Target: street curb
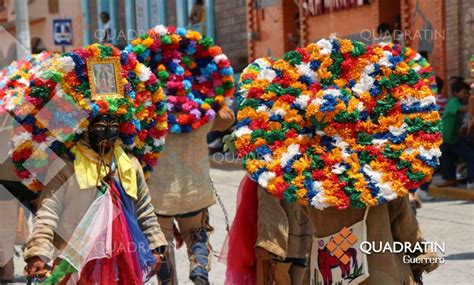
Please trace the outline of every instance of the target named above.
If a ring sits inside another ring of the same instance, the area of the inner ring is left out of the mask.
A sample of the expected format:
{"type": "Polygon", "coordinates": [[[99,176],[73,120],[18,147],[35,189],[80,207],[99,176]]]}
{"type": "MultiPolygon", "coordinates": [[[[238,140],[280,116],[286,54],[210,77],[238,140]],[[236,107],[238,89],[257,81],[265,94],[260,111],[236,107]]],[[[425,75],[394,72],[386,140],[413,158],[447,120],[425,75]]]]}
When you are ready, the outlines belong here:
{"type": "Polygon", "coordinates": [[[442,188],[434,186],[430,186],[429,190],[429,194],[433,197],[438,198],[442,198],[452,200],[465,200],[474,201],[474,190],[464,189],[465,188],[451,187],[442,187],[442,188]]]}

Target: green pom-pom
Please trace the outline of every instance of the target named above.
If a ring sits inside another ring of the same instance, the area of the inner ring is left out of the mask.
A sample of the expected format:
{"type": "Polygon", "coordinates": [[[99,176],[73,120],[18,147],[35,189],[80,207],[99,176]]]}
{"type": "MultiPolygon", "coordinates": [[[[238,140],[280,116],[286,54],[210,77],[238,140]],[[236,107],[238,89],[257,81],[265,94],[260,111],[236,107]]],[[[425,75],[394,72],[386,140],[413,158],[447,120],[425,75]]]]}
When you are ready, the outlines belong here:
{"type": "Polygon", "coordinates": [[[215,94],[220,95],[224,94],[224,88],[222,87],[216,87],[214,90],[215,94]]]}
{"type": "Polygon", "coordinates": [[[161,38],[161,42],[162,44],[166,44],[168,45],[172,43],[172,41],[171,36],[167,35],[162,35],[161,38]]]}
{"type": "Polygon", "coordinates": [[[100,55],[101,58],[110,57],[112,56],[113,52],[113,48],[109,46],[99,45],[100,55]]]}
{"type": "Polygon", "coordinates": [[[371,155],[366,151],[364,150],[359,153],[358,152],[358,157],[360,164],[368,164],[376,158],[376,156],[375,155],[371,155]]]}
{"type": "Polygon", "coordinates": [[[249,99],[242,100],[239,105],[240,105],[240,109],[244,108],[245,107],[250,107],[254,109],[257,109],[259,105],[259,101],[253,98],[247,98],[249,99]]]}
{"type": "Polygon", "coordinates": [[[405,169],[411,166],[410,162],[406,161],[399,161],[397,164],[397,169],[400,170],[405,169]]]}
{"type": "Polygon", "coordinates": [[[223,83],[222,87],[227,90],[230,89],[234,88],[235,86],[234,82],[230,81],[227,81],[223,83]]]}
{"type": "Polygon", "coordinates": [[[49,89],[45,87],[41,86],[33,86],[31,89],[31,91],[30,96],[43,99],[43,100],[47,100],[49,97],[49,89]]]}
{"type": "Polygon", "coordinates": [[[324,129],[328,123],[322,122],[324,121],[319,121],[313,116],[311,116],[311,121],[314,126],[315,126],[316,130],[324,130],[324,129]]]}
{"type": "Polygon", "coordinates": [[[422,181],[424,178],[425,177],[423,173],[421,172],[413,172],[410,170],[409,169],[406,173],[408,178],[411,180],[418,182],[422,181]]]}
{"type": "Polygon", "coordinates": [[[166,81],[169,77],[169,73],[165,70],[161,70],[163,71],[159,71],[158,74],[158,79],[162,81],[166,81]]]}
{"type": "Polygon", "coordinates": [[[357,41],[353,41],[352,43],[353,47],[353,51],[351,53],[353,57],[358,57],[366,52],[366,46],[362,43],[357,41]]]}
{"type": "Polygon", "coordinates": [[[265,91],[268,92],[273,92],[279,96],[283,95],[285,91],[285,89],[281,86],[278,84],[270,84],[266,89],[265,91]]]}
{"type": "Polygon", "coordinates": [[[296,51],[290,51],[286,53],[285,52],[283,59],[284,57],[284,60],[289,62],[292,66],[299,65],[301,62],[302,58],[301,54],[296,51]]]}
{"type": "Polygon", "coordinates": [[[258,129],[256,130],[254,130],[251,134],[251,142],[255,142],[258,138],[262,138],[264,137],[266,132],[264,130],[258,129]]]}
{"type": "Polygon", "coordinates": [[[133,47],[133,51],[137,54],[139,54],[139,55],[145,52],[147,49],[144,45],[140,44],[136,45],[138,46],[133,47]]]}
{"type": "Polygon", "coordinates": [[[192,62],[191,58],[188,56],[183,56],[181,60],[188,68],[192,62]]]}
{"type": "Polygon", "coordinates": [[[214,40],[212,38],[208,37],[204,37],[201,41],[201,46],[202,46],[204,50],[208,49],[209,47],[214,45],[214,40]]]}
{"type": "Polygon", "coordinates": [[[294,186],[292,185],[287,188],[287,189],[284,193],[284,199],[288,202],[296,202],[297,200],[296,192],[297,188],[294,186]]]}
{"type": "Polygon", "coordinates": [[[285,131],[281,130],[273,130],[269,132],[268,133],[265,138],[269,143],[269,144],[273,144],[276,141],[282,141],[286,138],[285,133],[285,131]]]}
{"type": "Polygon", "coordinates": [[[363,145],[372,145],[372,143],[373,137],[371,135],[364,133],[358,133],[357,136],[357,140],[356,140],[358,144],[363,145]]]}
{"type": "Polygon", "coordinates": [[[210,105],[212,105],[214,103],[214,99],[212,98],[208,98],[210,97],[204,99],[204,103],[206,103],[210,105]]]}
{"type": "Polygon", "coordinates": [[[116,113],[118,109],[118,101],[117,101],[113,99],[107,99],[107,101],[109,105],[109,112],[114,113],[116,113]]]}
{"type": "Polygon", "coordinates": [[[328,67],[328,71],[332,73],[332,76],[331,76],[333,80],[338,78],[341,72],[341,64],[343,61],[343,57],[341,53],[340,52],[336,52],[332,54],[331,57],[333,59],[333,63],[328,67]]]}
{"type": "Polygon", "coordinates": [[[403,151],[404,150],[395,151],[390,148],[390,146],[386,145],[384,150],[382,151],[382,155],[390,159],[398,159],[401,155],[403,151]]]}
{"type": "Polygon", "coordinates": [[[319,155],[315,154],[314,153],[314,149],[311,147],[310,147],[307,152],[306,152],[311,159],[311,169],[322,169],[324,166],[324,162],[319,155]]]}

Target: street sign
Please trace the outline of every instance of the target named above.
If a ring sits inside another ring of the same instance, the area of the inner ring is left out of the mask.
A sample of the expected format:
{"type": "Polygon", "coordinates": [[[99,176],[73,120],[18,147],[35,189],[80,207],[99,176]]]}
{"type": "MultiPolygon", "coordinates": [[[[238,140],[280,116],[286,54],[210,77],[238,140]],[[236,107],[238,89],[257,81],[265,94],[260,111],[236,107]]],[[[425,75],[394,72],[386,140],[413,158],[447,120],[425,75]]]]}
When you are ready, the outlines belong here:
{"type": "Polygon", "coordinates": [[[72,45],[73,34],[72,27],[72,20],[70,19],[53,19],[53,34],[54,44],[63,46],[68,45],[72,45]]]}

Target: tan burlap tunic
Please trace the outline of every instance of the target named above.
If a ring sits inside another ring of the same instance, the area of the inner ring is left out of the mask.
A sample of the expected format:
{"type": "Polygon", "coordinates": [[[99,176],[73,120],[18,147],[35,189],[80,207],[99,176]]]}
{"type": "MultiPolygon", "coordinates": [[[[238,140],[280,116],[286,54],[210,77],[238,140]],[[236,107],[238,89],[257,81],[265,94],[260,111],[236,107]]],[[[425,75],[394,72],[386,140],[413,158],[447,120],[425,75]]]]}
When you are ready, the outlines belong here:
{"type": "MultiPolygon", "coordinates": [[[[387,242],[391,243],[394,241],[406,242],[413,244],[422,241],[422,235],[415,215],[411,207],[407,196],[405,196],[381,205],[370,208],[367,219],[367,241],[372,242],[387,242]]],[[[361,283],[361,285],[378,285],[382,284],[391,285],[403,285],[415,284],[415,282],[410,265],[403,263],[403,254],[387,253],[373,253],[367,256],[370,277],[361,283]]],[[[344,210],[339,210],[333,207],[320,210],[313,207],[307,206],[306,209],[315,229],[315,235],[318,237],[323,237],[331,235],[340,231],[343,227],[352,225],[357,222],[363,219],[365,209],[356,209],[351,207],[344,210]]],[[[428,271],[434,270],[438,264],[431,264],[426,266],[420,265],[420,267],[428,271]]],[[[435,254],[429,255],[435,257],[435,254]]]]}
{"type": "Polygon", "coordinates": [[[166,138],[166,142],[164,150],[159,159],[158,164],[148,181],[152,202],[158,214],[167,216],[171,216],[188,213],[209,207],[215,203],[214,195],[210,185],[209,173],[210,169],[207,140],[207,135],[213,124],[210,122],[189,133],[178,134],[170,133],[166,138]]]}
{"type": "MultiPolygon", "coordinates": [[[[65,241],[69,240],[77,226],[86,212],[97,196],[97,192],[96,188],[84,189],[80,189],[75,175],[81,175],[74,172],[74,164],[66,160],[66,165],[45,187],[41,195],[41,206],[36,214],[35,225],[24,250],[24,259],[26,260],[35,256],[41,256],[51,260],[54,256],[55,248],[60,250],[64,248],[66,244],[65,241]]],[[[130,157],[136,170],[137,176],[137,198],[134,202],[136,206],[138,223],[141,229],[150,243],[150,249],[154,249],[167,244],[165,237],[158,223],[148,192],[149,191],[139,161],[134,157],[130,157]]]]}

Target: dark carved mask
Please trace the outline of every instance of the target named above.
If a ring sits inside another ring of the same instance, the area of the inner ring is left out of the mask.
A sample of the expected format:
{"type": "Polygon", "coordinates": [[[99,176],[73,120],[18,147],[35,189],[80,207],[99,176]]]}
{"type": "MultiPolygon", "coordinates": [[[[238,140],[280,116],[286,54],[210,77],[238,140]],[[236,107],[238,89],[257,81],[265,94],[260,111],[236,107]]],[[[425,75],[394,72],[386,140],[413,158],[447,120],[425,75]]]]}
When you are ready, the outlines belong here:
{"type": "Polygon", "coordinates": [[[95,117],[89,126],[88,131],[89,143],[94,151],[101,155],[110,151],[111,147],[112,147],[119,136],[119,125],[118,118],[113,115],[105,114],[103,115],[99,115],[95,117]]]}

